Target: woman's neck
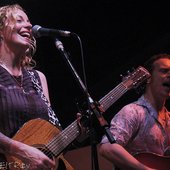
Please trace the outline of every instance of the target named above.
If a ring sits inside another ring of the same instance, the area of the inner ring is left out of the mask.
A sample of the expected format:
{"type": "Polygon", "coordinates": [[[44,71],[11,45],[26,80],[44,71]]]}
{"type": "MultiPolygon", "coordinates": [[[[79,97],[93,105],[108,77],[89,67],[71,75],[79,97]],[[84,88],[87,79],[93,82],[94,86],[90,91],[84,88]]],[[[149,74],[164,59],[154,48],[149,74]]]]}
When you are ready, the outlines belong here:
{"type": "Polygon", "coordinates": [[[13,64],[14,63],[3,62],[5,61],[0,61],[0,65],[5,69],[12,75],[14,76],[18,76],[22,75],[22,70],[21,66],[13,64]]]}
{"type": "Polygon", "coordinates": [[[14,52],[10,51],[7,52],[7,50],[2,50],[5,48],[2,48],[0,52],[0,65],[8,71],[11,75],[18,76],[22,75],[21,60],[22,56],[18,55],[18,57],[14,52]]]}
{"type": "Polygon", "coordinates": [[[17,68],[21,67],[20,66],[21,61],[25,53],[23,52],[21,53],[22,50],[20,49],[21,50],[17,50],[15,47],[15,50],[11,50],[11,48],[9,48],[6,44],[2,44],[1,48],[0,49],[0,62],[7,66],[8,68],[12,69],[16,67],[17,68]]]}

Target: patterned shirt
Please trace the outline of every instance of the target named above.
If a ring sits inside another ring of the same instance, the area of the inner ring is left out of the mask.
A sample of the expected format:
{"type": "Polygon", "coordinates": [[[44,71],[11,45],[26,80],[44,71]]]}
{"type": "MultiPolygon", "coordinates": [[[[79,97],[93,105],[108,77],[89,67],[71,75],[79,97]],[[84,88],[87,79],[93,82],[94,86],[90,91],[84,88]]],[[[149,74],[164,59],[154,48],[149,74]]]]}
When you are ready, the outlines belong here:
{"type": "MultiPolygon", "coordinates": [[[[157,112],[144,97],[145,96],[141,96],[136,102],[129,104],[125,106],[115,115],[111,121],[111,123],[110,130],[114,137],[117,143],[123,146],[127,151],[133,155],[143,152],[150,152],[162,155],[170,155],[170,112],[168,112],[165,107],[165,119],[163,120],[159,120],[158,118],[158,114],[157,112]]],[[[106,136],[105,135],[102,139],[101,143],[105,143],[109,142],[106,136]]]]}

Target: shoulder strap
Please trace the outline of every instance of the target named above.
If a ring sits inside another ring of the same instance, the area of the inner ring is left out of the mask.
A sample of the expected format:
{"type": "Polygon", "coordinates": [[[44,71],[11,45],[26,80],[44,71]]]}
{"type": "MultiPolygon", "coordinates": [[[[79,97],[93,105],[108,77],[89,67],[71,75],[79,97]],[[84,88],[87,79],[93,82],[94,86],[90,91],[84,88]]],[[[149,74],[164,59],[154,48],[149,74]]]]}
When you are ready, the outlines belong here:
{"type": "MultiPolygon", "coordinates": [[[[60,127],[61,127],[61,123],[60,125],[59,120],[56,116],[56,115],[52,109],[49,102],[45,96],[42,89],[41,84],[39,81],[41,79],[37,80],[39,79],[35,77],[35,75],[34,71],[28,70],[27,71],[27,72],[29,76],[31,79],[32,83],[33,83],[35,88],[40,96],[47,106],[48,110],[49,122],[51,122],[51,123],[60,127]]],[[[39,77],[38,74],[37,76],[39,77]]]]}

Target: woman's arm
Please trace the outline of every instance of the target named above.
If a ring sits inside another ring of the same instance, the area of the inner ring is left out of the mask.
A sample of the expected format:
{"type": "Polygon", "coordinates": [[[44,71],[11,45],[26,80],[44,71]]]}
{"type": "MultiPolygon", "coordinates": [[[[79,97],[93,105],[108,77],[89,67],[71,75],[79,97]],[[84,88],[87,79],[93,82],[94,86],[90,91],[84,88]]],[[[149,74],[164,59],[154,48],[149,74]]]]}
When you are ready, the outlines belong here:
{"type": "MultiPolygon", "coordinates": [[[[43,169],[47,169],[52,168],[55,166],[55,162],[48,158],[44,153],[39,150],[35,148],[20,142],[14,140],[9,138],[3,134],[1,132],[0,134],[0,152],[4,154],[5,155],[13,156],[19,159],[23,162],[28,166],[29,166],[31,170],[43,169]]],[[[9,162],[8,162],[9,164],[11,163],[9,162]]]]}

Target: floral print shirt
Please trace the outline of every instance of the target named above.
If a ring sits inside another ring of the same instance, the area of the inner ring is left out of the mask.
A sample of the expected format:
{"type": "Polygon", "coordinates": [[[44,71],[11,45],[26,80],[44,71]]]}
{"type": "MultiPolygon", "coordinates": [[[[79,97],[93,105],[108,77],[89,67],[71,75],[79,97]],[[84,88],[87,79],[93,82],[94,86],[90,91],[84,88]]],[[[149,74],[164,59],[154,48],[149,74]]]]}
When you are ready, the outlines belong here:
{"type": "MultiPolygon", "coordinates": [[[[170,112],[168,112],[165,107],[165,115],[164,119],[160,119],[158,118],[158,114],[156,111],[144,97],[143,94],[136,102],[129,104],[125,106],[115,115],[111,121],[110,128],[110,130],[114,137],[116,142],[117,143],[123,146],[127,151],[133,155],[143,152],[150,152],[162,155],[170,155],[170,112]]],[[[109,142],[109,141],[105,135],[102,139],[101,143],[105,143],[109,142]]]]}

